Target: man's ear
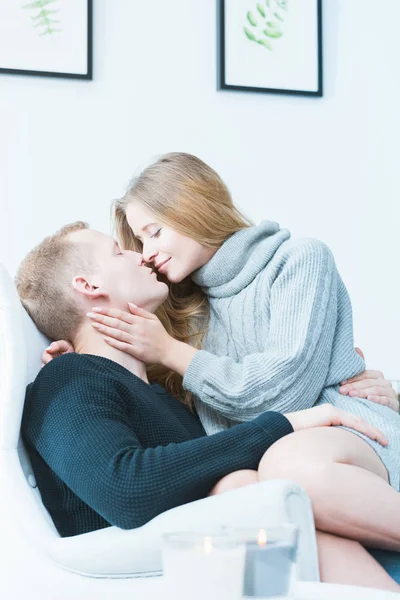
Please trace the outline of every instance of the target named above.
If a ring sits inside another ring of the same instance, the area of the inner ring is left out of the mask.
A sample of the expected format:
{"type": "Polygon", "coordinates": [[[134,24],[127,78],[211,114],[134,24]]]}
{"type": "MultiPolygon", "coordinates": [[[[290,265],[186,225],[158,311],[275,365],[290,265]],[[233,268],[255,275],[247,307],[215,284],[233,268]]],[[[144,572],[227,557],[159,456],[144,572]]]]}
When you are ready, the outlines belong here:
{"type": "Polygon", "coordinates": [[[96,300],[101,298],[105,299],[109,299],[109,295],[108,291],[104,288],[98,287],[94,283],[89,281],[85,276],[75,276],[73,279],[72,284],[75,291],[76,291],[84,297],[91,300],[96,300]]]}

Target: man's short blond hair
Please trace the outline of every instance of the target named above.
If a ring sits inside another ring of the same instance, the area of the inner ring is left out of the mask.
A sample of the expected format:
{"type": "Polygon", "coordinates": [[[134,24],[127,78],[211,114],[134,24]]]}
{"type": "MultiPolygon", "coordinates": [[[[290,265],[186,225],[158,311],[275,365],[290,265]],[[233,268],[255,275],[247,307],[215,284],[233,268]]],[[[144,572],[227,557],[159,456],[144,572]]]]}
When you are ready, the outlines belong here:
{"type": "Polygon", "coordinates": [[[17,289],[22,303],[40,331],[53,340],[63,339],[71,340],[78,329],[84,317],[84,311],[77,300],[72,287],[72,278],[80,272],[86,272],[93,266],[88,257],[79,245],[68,237],[73,232],[88,229],[88,223],[77,221],[62,228],[53,235],[47,237],[26,256],[19,267],[15,279],[17,289]]]}

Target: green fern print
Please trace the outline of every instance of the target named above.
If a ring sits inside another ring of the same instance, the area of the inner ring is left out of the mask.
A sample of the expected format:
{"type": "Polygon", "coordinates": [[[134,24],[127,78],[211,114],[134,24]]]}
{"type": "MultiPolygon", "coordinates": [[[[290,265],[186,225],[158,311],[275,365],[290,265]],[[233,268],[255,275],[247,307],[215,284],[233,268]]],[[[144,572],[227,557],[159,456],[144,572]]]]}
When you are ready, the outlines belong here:
{"type": "Polygon", "coordinates": [[[29,15],[32,22],[32,27],[37,28],[41,31],[40,36],[53,34],[62,31],[62,30],[56,26],[61,22],[55,19],[54,15],[59,12],[59,9],[49,8],[48,6],[58,0],[36,0],[34,1],[22,6],[23,9],[39,11],[34,15],[29,15]]]}
{"type": "Polygon", "coordinates": [[[268,50],[273,52],[273,42],[283,36],[282,28],[288,8],[289,0],[265,0],[265,3],[257,2],[255,9],[252,11],[247,11],[246,18],[246,25],[243,29],[247,39],[258,44],[268,50]]]}

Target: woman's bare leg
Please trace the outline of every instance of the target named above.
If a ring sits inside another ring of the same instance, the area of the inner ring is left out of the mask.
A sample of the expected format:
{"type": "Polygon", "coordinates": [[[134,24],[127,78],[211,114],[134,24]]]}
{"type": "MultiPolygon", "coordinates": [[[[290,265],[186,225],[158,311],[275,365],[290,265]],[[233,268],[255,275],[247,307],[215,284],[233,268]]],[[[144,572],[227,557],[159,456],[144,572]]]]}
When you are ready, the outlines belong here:
{"type": "Polygon", "coordinates": [[[346,539],[329,534],[317,531],[318,556],[321,580],[326,583],[338,583],[346,585],[353,585],[391,591],[399,593],[400,587],[365,549],[360,543],[355,541],[346,539]]]}
{"type": "Polygon", "coordinates": [[[226,492],[255,483],[259,482],[257,471],[253,470],[240,470],[231,473],[224,477],[214,486],[208,496],[217,495],[226,492]]]}
{"type": "MultiPolygon", "coordinates": [[[[322,582],[362,586],[391,591],[400,592],[400,588],[372,556],[357,542],[338,537],[333,535],[317,531],[317,538],[320,572],[322,582]]],[[[214,495],[223,493],[255,483],[259,480],[257,471],[241,470],[232,473],[221,479],[214,487],[209,495],[214,495]]]]}
{"type": "Polygon", "coordinates": [[[340,536],[358,541],[365,545],[383,549],[400,551],[400,494],[389,486],[386,470],[373,449],[361,438],[347,430],[331,427],[325,427],[296,432],[279,440],[265,454],[259,465],[259,480],[278,478],[290,479],[300,484],[311,498],[317,529],[340,536]]]}

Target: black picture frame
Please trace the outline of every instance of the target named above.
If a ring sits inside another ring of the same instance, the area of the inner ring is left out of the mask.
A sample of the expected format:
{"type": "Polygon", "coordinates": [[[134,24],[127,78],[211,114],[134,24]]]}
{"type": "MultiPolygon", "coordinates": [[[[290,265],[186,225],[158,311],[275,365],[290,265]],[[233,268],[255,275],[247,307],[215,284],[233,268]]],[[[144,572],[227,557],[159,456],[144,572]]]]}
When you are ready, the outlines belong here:
{"type": "Polygon", "coordinates": [[[35,70],[29,70],[8,68],[0,66],[0,74],[7,74],[24,75],[45,77],[62,78],[72,79],[93,80],[93,0],[86,0],[87,4],[87,66],[86,73],[75,73],[55,72],[35,70]]]}
{"type": "Polygon", "coordinates": [[[316,17],[317,21],[317,89],[312,91],[308,90],[292,89],[284,89],[257,87],[227,84],[226,79],[225,66],[226,62],[225,9],[225,0],[217,0],[217,91],[240,91],[260,93],[285,94],[318,97],[323,97],[323,37],[322,14],[322,0],[316,0],[317,4],[317,13],[316,17]]]}

